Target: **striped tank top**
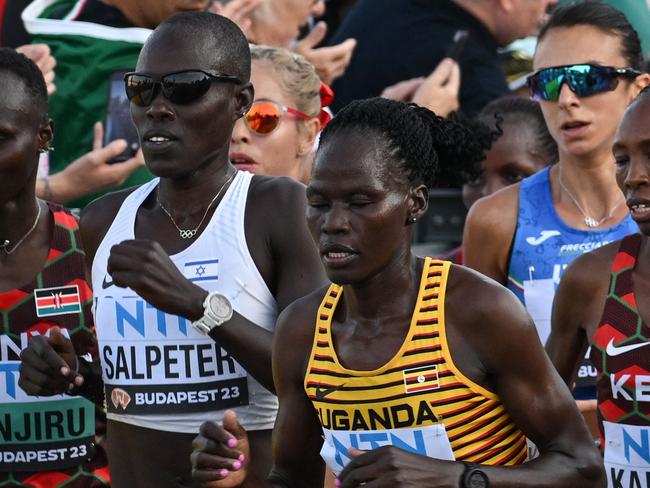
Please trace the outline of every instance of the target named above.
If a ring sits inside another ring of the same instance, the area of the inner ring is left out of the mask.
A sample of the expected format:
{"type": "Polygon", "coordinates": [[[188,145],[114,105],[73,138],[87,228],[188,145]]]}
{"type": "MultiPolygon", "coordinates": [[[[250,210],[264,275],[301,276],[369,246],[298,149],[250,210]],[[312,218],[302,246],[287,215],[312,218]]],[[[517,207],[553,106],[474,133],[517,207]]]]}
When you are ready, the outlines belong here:
{"type": "Polygon", "coordinates": [[[451,358],[446,338],[444,306],[446,285],[451,263],[426,257],[423,269],[418,296],[408,333],[400,349],[390,361],[374,371],[358,371],[345,368],[339,361],[333,345],[331,329],[332,318],[345,288],[332,284],[319,307],[312,351],[304,382],[304,388],[319,417],[324,435],[324,442],[321,454],[333,473],[338,474],[349,461],[347,448],[352,447],[364,450],[391,445],[419,454],[440,459],[459,460],[492,465],[510,465],[523,463],[527,457],[526,437],[514,424],[497,395],[466,378],[458,369],[451,358]]]}
{"type": "Polygon", "coordinates": [[[598,372],[597,389],[598,397],[598,413],[601,432],[601,444],[604,448],[604,457],[609,487],[624,486],[647,486],[650,481],[650,347],[650,329],[639,313],[637,301],[646,297],[637,297],[634,291],[633,276],[642,240],[641,234],[633,234],[623,239],[611,267],[609,288],[600,323],[594,335],[594,341],[590,357],[598,372]]]}

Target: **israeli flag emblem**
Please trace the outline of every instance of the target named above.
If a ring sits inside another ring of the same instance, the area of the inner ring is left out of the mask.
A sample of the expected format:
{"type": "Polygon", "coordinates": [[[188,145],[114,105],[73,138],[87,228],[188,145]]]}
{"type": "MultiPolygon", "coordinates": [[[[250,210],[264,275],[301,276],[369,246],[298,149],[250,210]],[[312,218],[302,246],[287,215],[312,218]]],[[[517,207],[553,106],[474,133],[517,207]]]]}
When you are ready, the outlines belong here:
{"type": "Polygon", "coordinates": [[[203,260],[188,262],[184,264],[184,276],[192,282],[200,282],[205,281],[218,280],[218,259],[211,259],[207,260],[203,260]]]}

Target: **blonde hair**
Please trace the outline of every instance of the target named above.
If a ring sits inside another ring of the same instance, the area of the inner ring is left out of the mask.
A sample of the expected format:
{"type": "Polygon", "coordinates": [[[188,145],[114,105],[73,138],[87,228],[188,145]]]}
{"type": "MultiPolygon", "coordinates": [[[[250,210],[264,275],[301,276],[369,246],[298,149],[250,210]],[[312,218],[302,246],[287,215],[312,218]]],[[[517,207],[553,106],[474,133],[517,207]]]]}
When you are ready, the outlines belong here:
{"type": "Polygon", "coordinates": [[[293,100],[296,109],[309,115],[317,117],[321,108],[320,91],[321,81],[313,65],[303,57],[286,49],[260,45],[251,45],[251,61],[266,61],[277,75],[277,82],[285,94],[293,100]]]}

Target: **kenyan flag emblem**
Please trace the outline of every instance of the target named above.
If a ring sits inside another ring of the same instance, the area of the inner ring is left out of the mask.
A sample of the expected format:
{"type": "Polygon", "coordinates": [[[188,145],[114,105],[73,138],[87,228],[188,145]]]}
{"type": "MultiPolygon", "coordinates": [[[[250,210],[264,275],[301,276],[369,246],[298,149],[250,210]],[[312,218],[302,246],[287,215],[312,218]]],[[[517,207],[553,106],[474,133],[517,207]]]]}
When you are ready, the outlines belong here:
{"type": "Polygon", "coordinates": [[[65,286],[39,289],[34,289],[34,294],[37,317],[43,317],[77,313],[81,312],[81,304],[78,286],[76,285],[65,286]]]}

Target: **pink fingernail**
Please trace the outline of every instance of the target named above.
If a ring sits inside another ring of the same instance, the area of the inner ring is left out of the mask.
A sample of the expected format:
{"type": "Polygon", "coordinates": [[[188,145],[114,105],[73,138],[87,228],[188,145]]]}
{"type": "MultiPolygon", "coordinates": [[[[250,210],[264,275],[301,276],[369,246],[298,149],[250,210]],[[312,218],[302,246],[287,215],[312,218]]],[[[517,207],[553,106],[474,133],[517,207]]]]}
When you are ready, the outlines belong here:
{"type": "Polygon", "coordinates": [[[243,463],[245,461],[245,457],[242,453],[238,458],[239,461],[243,463]]]}
{"type": "Polygon", "coordinates": [[[233,470],[237,470],[241,468],[241,463],[238,461],[234,461],[232,467],[233,470]]]}
{"type": "Polygon", "coordinates": [[[229,472],[229,470],[225,469],[221,469],[219,473],[221,477],[225,478],[226,477],[228,476],[229,472]]]}
{"type": "Polygon", "coordinates": [[[341,485],[341,481],[339,479],[335,479],[335,486],[339,486],[341,485]]]}
{"type": "Polygon", "coordinates": [[[237,444],[237,443],[236,439],[232,438],[231,438],[227,441],[227,445],[231,448],[235,447],[237,444]]]}

